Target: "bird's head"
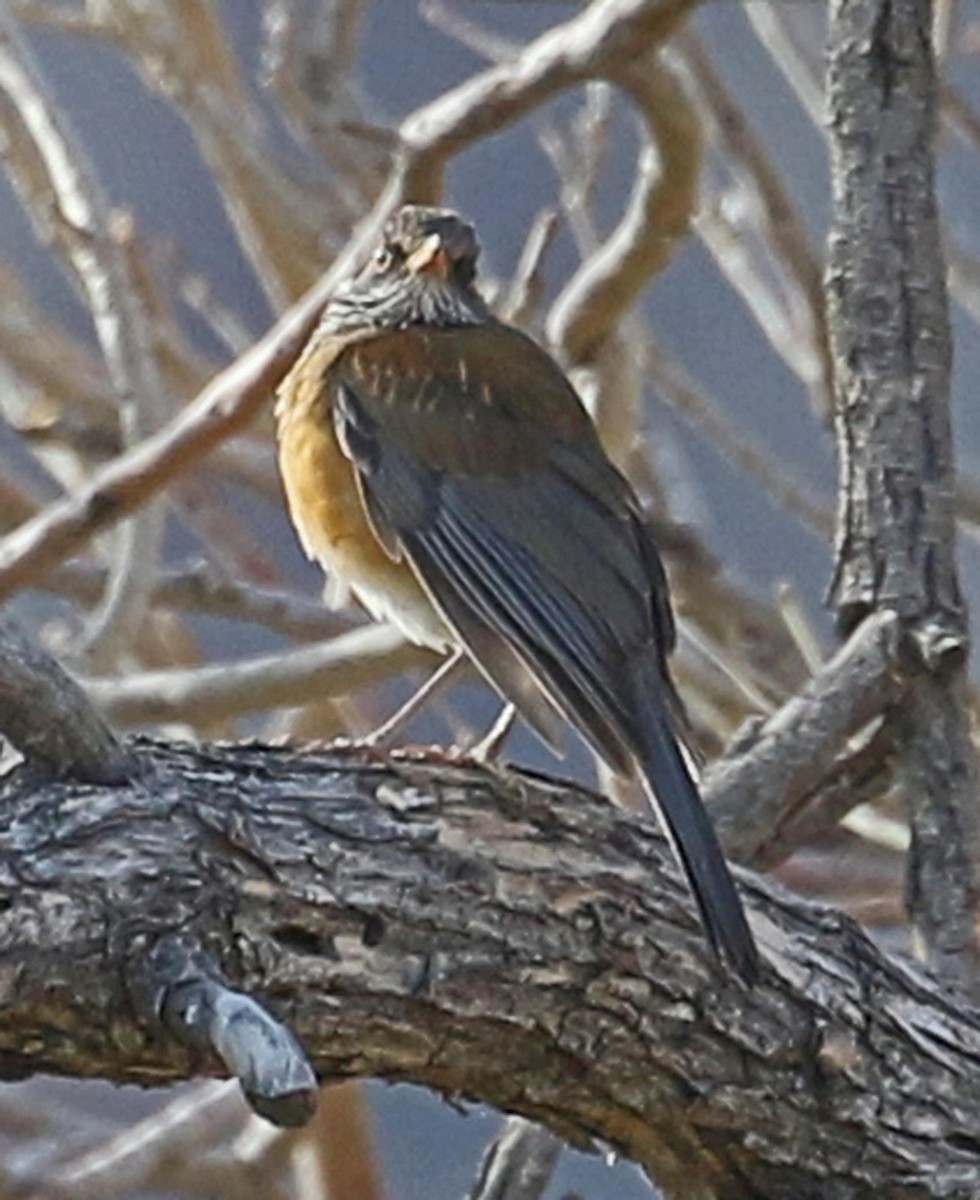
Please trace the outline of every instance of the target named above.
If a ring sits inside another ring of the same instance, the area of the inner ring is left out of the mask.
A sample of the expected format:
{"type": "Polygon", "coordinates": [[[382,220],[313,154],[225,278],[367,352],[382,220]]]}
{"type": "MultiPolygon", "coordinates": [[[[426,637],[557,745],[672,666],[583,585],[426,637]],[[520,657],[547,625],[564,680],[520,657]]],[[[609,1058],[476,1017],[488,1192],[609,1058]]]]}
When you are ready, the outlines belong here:
{"type": "Polygon", "coordinates": [[[415,326],[448,329],[485,323],[489,318],[488,308],[475,287],[479,245],[474,228],[451,210],[407,204],[386,222],[379,244],[365,267],[353,278],[340,286],[329,302],[320,329],[343,334],[355,331],[404,329],[415,326]]]}
{"type": "Polygon", "coordinates": [[[393,215],[386,224],[381,241],[368,267],[369,272],[376,275],[400,275],[411,278],[431,280],[465,289],[473,285],[480,248],[474,228],[451,210],[413,205],[406,205],[393,215]]]}

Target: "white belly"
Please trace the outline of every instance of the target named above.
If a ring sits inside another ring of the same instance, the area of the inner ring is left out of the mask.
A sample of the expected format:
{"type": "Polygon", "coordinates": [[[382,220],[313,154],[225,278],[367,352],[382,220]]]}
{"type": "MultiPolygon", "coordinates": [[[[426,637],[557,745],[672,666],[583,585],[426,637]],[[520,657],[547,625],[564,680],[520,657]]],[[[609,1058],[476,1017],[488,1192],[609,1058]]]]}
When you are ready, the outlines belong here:
{"type": "Polygon", "coordinates": [[[350,604],[352,594],[375,620],[393,623],[412,643],[445,653],[456,646],[455,638],[407,568],[385,572],[383,580],[378,579],[377,564],[372,564],[372,569],[365,571],[356,557],[344,554],[342,544],[330,547],[322,546],[311,556],[318,560],[326,575],[324,602],[330,609],[336,611],[350,604]]]}
{"type": "Polygon", "coordinates": [[[351,589],[370,614],[378,621],[389,621],[399,628],[409,641],[443,653],[448,652],[455,644],[455,639],[437,611],[431,605],[419,606],[417,592],[399,596],[389,590],[382,591],[374,587],[369,582],[350,579],[351,589]]]}

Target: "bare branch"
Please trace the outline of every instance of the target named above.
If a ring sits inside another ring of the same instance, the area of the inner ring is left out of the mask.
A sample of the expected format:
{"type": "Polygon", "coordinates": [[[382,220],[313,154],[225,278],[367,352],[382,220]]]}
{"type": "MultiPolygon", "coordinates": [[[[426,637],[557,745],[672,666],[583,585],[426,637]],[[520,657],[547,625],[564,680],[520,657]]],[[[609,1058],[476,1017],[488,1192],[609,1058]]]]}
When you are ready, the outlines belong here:
{"type": "Polygon", "coordinates": [[[779,838],[782,827],[798,819],[800,809],[820,789],[851,737],[899,703],[907,693],[898,665],[897,619],[887,612],[867,620],[817,677],[770,718],[745,747],[737,747],[707,771],[704,794],[728,853],[738,861],[751,863],[767,843],[779,838]]]}
{"type": "Polygon", "coordinates": [[[681,366],[649,335],[643,345],[644,364],[650,372],[654,384],[665,400],[674,407],[684,420],[732,463],[739,467],[768,493],[772,500],[794,514],[811,531],[822,537],[829,537],[833,527],[831,501],[823,503],[781,465],[766,448],[753,442],[749,436],[725,415],[722,409],[698,389],[681,366]]]}
{"type": "MultiPolygon", "coordinates": [[[[8,162],[20,184],[28,212],[44,212],[53,240],[72,266],[84,290],[119,403],[120,425],[128,445],[148,436],[162,422],[165,405],[163,385],[153,357],[151,334],[114,229],[109,207],[87,159],[64,114],[56,109],[13,20],[0,9],[0,86],[5,102],[0,107],[9,140],[8,162]],[[31,170],[18,171],[15,148],[30,139],[36,160],[31,170]],[[10,130],[11,120],[19,121],[21,129],[10,130]]],[[[162,542],[165,513],[155,505],[122,530],[103,605],[93,621],[87,645],[94,661],[107,665],[132,639],[144,615],[153,572],[162,542]]]]}
{"type": "Polygon", "coordinates": [[[791,27],[793,15],[779,0],[759,0],[744,9],[745,16],[756,36],[794,92],[802,108],[821,134],[825,133],[826,120],[824,88],[820,70],[820,51],[815,47],[809,49],[803,46],[791,27]]]}
{"type": "Polygon", "coordinates": [[[723,203],[724,196],[702,197],[705,207],[695,226],[716,261],[755,316],[764,334],[807,388],[814,411],[823,419],[828,415],[830,363],[820,265],[804,225],[780,177],[696,36],[687,30],[677,39],[678,60],[687,68],[691,97],[716,147],[723,152],[722,169],[742,203],[723,203]]]}
{"type": "Polygon", "coordinates": [[[174,1182],[168,1175],[173,1160],[193,1162],[204,1156],[214,1141],[237,1132],[247,1111],[236,1083],[207,1081],[178,1096],[161,1110],[57,1163],[27,1172],[11,1171],[14,1188],[35,1200],[105,1200],[174,1182]]]}
{"type": "Polygon", "coordinates": [[[229,221],[276,311],[280,311],[314,281],[321,250],[322,216],[330,206],[310,203],[311,198],[272,160],[261,136],[262,126],[215,5],[202,3],[174,3],[150,6],[130,0],[117,0],[100,11],[104,32],[128,51],[148,87],[162,94],[183,116],[196,139],[224,203],[229,221]]]}
{"type": "Polygon", "coordinates": [[[701,165],[699,124],[674,73],[654,54],[624,68],[615,78],[634,99],[648,126],[651,141],[641,150],[633,192],[625,215],[611,237],[574,274],[552,307],[547,326],[548,341],[560,348],[565,359],[574,366],[591,360],[604,341],[617,331],[626,314],[650,280],[664,270],[687,232],[696,206],[701,165]]]}
{"type": "Polygon", "coordinates": [[[340,275],[348,273],[351,260],[345,259],[342,272],[332,271],[261,340],[211,382],[198,398],[165,428],[118,457],[71,496],[51,506],[0,542],[0,602],[58,565],[102,529],[108,528],[142,505],[181,472],[197,462],[227,438],[242,429],[268,401],[274,389],[314,327],[320,308],[340,275]]]}
{"type": "Polygon", "coordinates": [[[402,124],[400,133],[403,150],[403,196],[417,202],[433,202],[442,192],[442,175],[448,161],[474,142],[500,130],[561,91],[587,79],[602,77],[649,53],[669,37],[694,7],[694,0],[597,0],[587,11],[551,29],[524,47],[516,58],[489,69],[442,96],[402,124]]]}
{"type": "Polygon", "coordinates": [[[913,828],[908,890],[911,912],[933,962],[965,986],[977,987],[978,852],[980,848],[977,769],[963,694],[967,615],[957,576],[952,447],[949,395],[951,347],[944,258],[935,197],[936,86],[930,0],[836,0],[831,6],[829,82],[834,199],[828,290],[835,367],[836,421],[841,474],[841,502],[833,594],[842,627],[849,628],[874,609],[894,609],[905,624],[905,640],[922,673],[903,707],[904,768],[913,828]]]}
{"type": "Polygon", "coordinates": [[[540,1200],[548,1187],[561,1150],[561,1142],[547,1130],[520,1118],[504,1118],[501,1130],[486,1152],[475,1187],[472,1191],[470,1200],[540,1200]]]}
{"type": "Polygon", "coordinates": [[[264,6],[263,77],[279,99],[284,118],[300,141],[310,144],[341,177],[333,189],[339,211],[331,224],[337,225],[373,199],[387,166],[387,148],[359,135],[352,127],[363,121],[358,95],[357,55],[366,13],[366,0],[306,0],[301,4],[291,0],[267,0],[264,6]]]}
{"type": "Polygon", "coordinates": [[[392,627],[384,625],[356,629],[326,642],[255,659],[204,666],[196,669],[146,672],[112,680],[90,679],[83,685],[91,701],[116,724],[124,726],[209,721],[277,707],[295,707],[315,699],[343,694],[381,681],[393,675],[432,663],[432,653],[406,643],[402,635],[392,627]]]}
{"type": "Polygon", "coordinates": [[[541,301],[542,286],[541,269],[543,261],[559,228],[557,214],[553,209],[544,209],[537,215],[528,232],[514,274],[497,306],[501,319],[517,325],[528,324],[541,301]]]}
{"type": "Polygon", "coordinates": [[[0,616],[0,732],[23,754],[29,766],[41,774],[99,783],[118,782],[126,778],[132,767],[131,759],[89,702],[80,686],[9,618],[0,616]]]}
{"type": "Polygon", "coordinates": [[[238,986],[286,1016],[322,1074],[409,1079],[530,1116],[579,1145],[599,1137],[644,1166],[677,1200],[740,1194],[968,1200],[980,1165],[971,1131],[980,1123],[980,1098],[969,1084],[980,1056],[980,1020],[912,969],[882,955],[847,919],[753,884],[747,891],[768,966],[763,984],[750,993],[712,968],[694,914],[664,843],[647,827],[582,791],[521,775],[409,759],[365,765],[358,754],[315,756],[251,747],[190,749],[143,744],[140,785],[104,790],[51,785],[44,802],[17,778],[2,783],[0,931],[7,961],[0,1038],[7,1068],[89,1073],[156,1084],[202,1069],[180,1046],[153,1037],[133,1009],[129,985],[153,945],[176,930],[194,935],[238,986]],[[822,1080],[824,1104],[799,1080],[822,1080]]]}
{"type": "MultiPolygon", "coordinates": [[[[283,636],[300,641],[322,641],[348,630],[354,623],[354,618],[327,610],[321,601],[291,592],[268,589],[229,578],[204,565],[181,571],[165,572],[158,576],[152,597],[153,604],[179,612],[195,612],[258,625],[283,636]]],[[[101,592],[105,571],[78,563],[68,563],[46,579],[43,585],[46,590],[72,598],[83,604],[93,604],[101,592]]]]}

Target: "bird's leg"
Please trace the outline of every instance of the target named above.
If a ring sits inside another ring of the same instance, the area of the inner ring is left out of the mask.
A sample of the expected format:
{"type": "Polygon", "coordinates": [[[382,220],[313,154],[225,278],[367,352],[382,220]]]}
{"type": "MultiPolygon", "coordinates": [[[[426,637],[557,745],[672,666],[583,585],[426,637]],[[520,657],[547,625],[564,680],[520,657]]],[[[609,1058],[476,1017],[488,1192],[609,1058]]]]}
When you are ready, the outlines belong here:
{"type": "Polygon", "coordinates": [[[466,756],[480,762],[494,762],[502,751],[517,714],[517,708],[511,703],[506,703],[486,734],[466,751],[466,756]]]}
{"type": "Polygon", "coordinates": [[[465,655],[462,649],[456,648],[451,654],[393,715],[365,737],[357,739],[359,744],[377,747],[383,746],[419,712],[424,706],[438,695],[448,685],[464,664],[465,655]]]}

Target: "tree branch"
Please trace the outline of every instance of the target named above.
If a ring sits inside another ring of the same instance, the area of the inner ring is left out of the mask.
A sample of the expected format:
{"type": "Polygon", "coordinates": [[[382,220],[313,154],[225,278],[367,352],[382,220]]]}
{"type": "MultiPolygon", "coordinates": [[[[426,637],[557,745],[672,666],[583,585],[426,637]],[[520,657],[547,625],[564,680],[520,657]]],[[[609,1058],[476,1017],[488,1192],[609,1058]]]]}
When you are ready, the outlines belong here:
{"type": "Polygon", "coordinates": [[[0,730],[27,760],[32,774],[74,778],[79,783],[111,783],[123,780],[132,766],[130,756],[92,706],[81,687],[38,644],[27,636],[12,619],[0,615],[0,730]]]}
{"type": "Polygon", "coordinates": [[[980,1168],[980,1096],[972,1085],[980,1056],[980,1021],[919,975],[882,955],[848,920],[752,883],[747,896],[767,962],[764,985],[751,994],[713,968],[687,894],[662,840],[648,827],[579,789],[521,775],[425,759],[371,761],[361,753],[309,755],[258,747],[190,749],[142,742],[138,782],[111,790],[54,783],[41,792],[16,775],[0,784],[0,942],[3,952],[0,1060],[8,1077],[44,1070],[155,1085],[216,1067],[153,1032],[135,999],[154,947],[177,935],[211,955],[231,986],[263,1000],[298,1034],[322,1075],[408,1079],[532,1117],[578,1145],[599,1137],[644,1166],[674,1196],[960,1197],[967,1200],[980,1168]]]}
{"type": "MultiPolygon", "coordinates": [[[[899,624],[893,613],[884,612],[866,621],[817,677],[776,712],[760,729],[710,767],[706,776],[704,794],[727,853],[737,861],[754,864],[770,845],[781,841],[783,855],[791,849],[782,836],[819,793],[840,757],[846,757],[848,741],[871,723],[898,707],[907,694],[908,682],[903,676],[897,636],[899,624]]],[[[860,803],[862,797],[856,792],[852,803],[860,803]]]]}
{"type": "Polygon", "coordinates": [[[641,148],[632,195],[621,220],[609,238],[579,266],[553,304],[548,317],[547,338],[550,344],[559,347],[565,361],[574,366],[591,362],[604,342],[616,336],[618,329],[650,281],[664,271],[681,246],[696,206],[702,158],[700,126],[675,73],[655,54],[650,54],[624,68],[613,78],[633,99],[646,125],[650,140],[641,148]]]}
{"type": "Polygon", "coordinates": [[[841,473],[837,563],[833,591],[841,625],[847,630],[873,609],[894,609],[904,623],[903,640],[918,659],[919,677],[902,711],[901,728],[905,748],[900,761],[910,802],[913,843],[909,857],[908,892],[911,915],[932,961],[963,986],[980,987],[977,923],[980,888],[975,866],[980,848],[977,769],[963,694],[963,668],[967,651],[967,616],[957,577],[952,442],[949,395],[951,342],[944,262],[935,197],[936,82],[931,40],[933,11],[929,0],[837,0],[831,5],[829,75],[834,206],[827,288],[835,372],[836,423],[841,473]]]}
{"type": "Polygon", "coordinates": [[[403,160],[402,195],[416,203],[436,203],[442,192],[443,172],[448,162],[470,145],[506,127],[535,107],[575,84],[617,71],[663,44],[695,7],[697,0],[599,0],[581,14],[550,29],[522,49],[519,55],[466,81],[403,122],[400,131],[403,160]]]}
{"type": "MultiPolygon", "coordinates": [[[[118,401],[120,428],[127,445],[149,436],[162,420],[167,407],[164,386],[152,350],[152,332],[116,231],[108,201],[66,115],[57,109],[14,20],[0,8],[0,122],[4,130],[11,175],[18,184],[28,215],[42,226],[75,273],[83,289],[118,401]]],[[[162,548],[165,514],[159,506],[150,506],[121,533],[105,596],[87,634],[87,648],[94,662],[106,667],[131,643],[145,615],[154,568],[162,548]]]]}
{"type": "Polygon", "coordinates": [[[500,1132],[488,1148],[483,1161],[477,1181],[470,1195],[470,1200],[540,1200],[550,1183],[561,1149],[561,1142],[545,1129],[521,1118],[505,1118],[500,1132]]]}
{"type": "Polygon", "coordinates": [[[432,665],[433,653],[406,642],[402,634],[392,625],[371,625],[351,630],[324,642],[240,661],[212,664],[197,668],[148,671],[118,679],[90,679],[84,684],[90,700],[117,724],[124,726],[210,721],[276,707],[296,707],[314,700],[345,694],[382,681],[409,669],[432,665]]]}

